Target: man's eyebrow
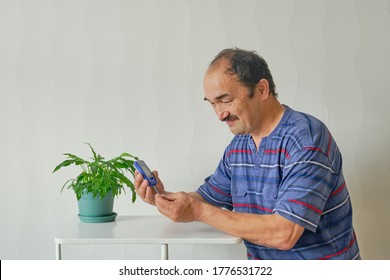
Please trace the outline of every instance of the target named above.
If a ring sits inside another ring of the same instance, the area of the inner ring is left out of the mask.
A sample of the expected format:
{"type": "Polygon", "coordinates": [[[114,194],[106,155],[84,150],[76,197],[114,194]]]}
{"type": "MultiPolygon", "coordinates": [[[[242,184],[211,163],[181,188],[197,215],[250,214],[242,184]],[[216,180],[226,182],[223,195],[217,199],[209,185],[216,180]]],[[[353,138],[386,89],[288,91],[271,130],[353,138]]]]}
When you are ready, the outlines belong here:
{"type": "MultiPolygon", "coordinates": [[[[230,95],[227,93],[223,93],[225,94],[222,94],[216,97],[215,100],[217,101],[222,99],[230,95]]],[[[209,101],[212,102],[210,100],[205,97],[204,96],[204,101],[209,101]]]]}

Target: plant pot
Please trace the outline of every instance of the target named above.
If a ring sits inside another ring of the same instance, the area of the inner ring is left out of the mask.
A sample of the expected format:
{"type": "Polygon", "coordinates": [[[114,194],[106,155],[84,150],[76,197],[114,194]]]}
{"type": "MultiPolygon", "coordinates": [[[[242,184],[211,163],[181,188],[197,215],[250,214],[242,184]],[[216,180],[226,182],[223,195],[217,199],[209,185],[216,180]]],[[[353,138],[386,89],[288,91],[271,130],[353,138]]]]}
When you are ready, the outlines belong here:
{"type": "Polygon", "coordinates": [[[78,200],[79,214],[80,221],[88,223],[96,223],[109,222],[114,221],[117,215],[113,210],[114,198],[110,192],[101,200],[99,196],[93,197],[93,193],[84,192],[79,201],[78,200]]]}

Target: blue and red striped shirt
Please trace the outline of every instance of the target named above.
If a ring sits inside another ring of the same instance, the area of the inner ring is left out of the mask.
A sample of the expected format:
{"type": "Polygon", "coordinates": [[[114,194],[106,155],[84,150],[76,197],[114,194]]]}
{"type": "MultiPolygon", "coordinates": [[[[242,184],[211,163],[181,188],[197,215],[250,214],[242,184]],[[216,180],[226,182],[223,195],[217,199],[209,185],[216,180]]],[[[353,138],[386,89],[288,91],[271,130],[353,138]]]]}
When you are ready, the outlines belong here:
{"type": "Polygon", "coordinates": [[[304,227],[304,233],[292,249],[286,251],[257,245],[244,240],[247,249],[248,259],[360,259],[359,249],[352,223],[352,205],[342,171],[342,158],[334,139],[325,125],[313,116],[295,111],[286,106],[284,114],[278,125],[271,134],[262,139],[258,150],[250,135],[236,135],[226,149],[223,156],[214,174],[205,179],[205,183],[196,190],[205,200],[214,205],[238,212],[261,214],[271,214],[276,213],[304,227]]]}

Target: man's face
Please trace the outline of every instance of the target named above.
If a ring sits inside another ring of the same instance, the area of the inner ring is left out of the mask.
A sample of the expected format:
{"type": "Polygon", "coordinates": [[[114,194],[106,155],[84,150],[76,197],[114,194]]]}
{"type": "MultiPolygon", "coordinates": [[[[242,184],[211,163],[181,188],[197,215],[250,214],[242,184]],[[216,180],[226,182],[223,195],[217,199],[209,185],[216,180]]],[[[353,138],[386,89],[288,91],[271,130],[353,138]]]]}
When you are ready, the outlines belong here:
{"type": "Polygon", "coordinates": [[[205,98],[212,106],[219,120],[226,122],[232,133],[236,135],[241,134],[250,134],[255,129],[256,119],[259,117],[258,106],[256,106],[256,97],[249,98],[248,88],[237,82],[234,76],[224,73],[226,67],[219,67],[216,69],[212,69],[207,72],[204,79],[204,84],[205,98]]]}

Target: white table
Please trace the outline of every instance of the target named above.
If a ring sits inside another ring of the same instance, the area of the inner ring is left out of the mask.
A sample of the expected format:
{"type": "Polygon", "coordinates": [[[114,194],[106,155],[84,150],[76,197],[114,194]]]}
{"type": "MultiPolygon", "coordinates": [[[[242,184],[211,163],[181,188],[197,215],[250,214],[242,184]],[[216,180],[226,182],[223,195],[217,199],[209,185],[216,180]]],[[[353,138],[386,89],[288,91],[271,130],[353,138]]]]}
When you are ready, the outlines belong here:
{"type": "Polygon", "coordinates": [[[115,222],[101,223],[84,223],[75,219],[55,238],[56,248],[56,259],[60,261],[61,255],[62,245],[67,244],[161,244],[161,259],[168,260],[168,244],[237,244],[241,242],[241,238],[231,236],[200,222],[180,223],[175,223],[163,216],[117,216],[115,222]]]}

